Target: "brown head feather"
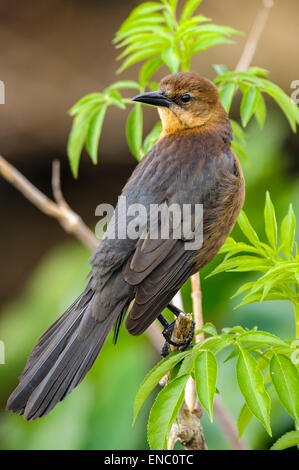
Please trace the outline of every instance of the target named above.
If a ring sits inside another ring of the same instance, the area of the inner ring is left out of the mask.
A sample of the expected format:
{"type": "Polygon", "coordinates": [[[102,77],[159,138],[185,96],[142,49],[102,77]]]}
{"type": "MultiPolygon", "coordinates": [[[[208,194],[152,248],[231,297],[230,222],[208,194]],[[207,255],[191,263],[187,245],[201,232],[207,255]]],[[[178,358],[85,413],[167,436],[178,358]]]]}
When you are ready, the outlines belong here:
{"type": "Polygon", "coordinates": [[[160,107],[159,112],[163,126],[163,136],[168,134],[177,133],[191,129],[196,132],[201,132],[205,129],[221,132],[225,128],[230,130],[230,123],[226,112],[221,104],[217,88],[208,80],[195,73],[187,72],[180,72],[180,73],[168,75],[161,80],[159,88],[174,103],[168,108],[160,107]],[[190,101],[184,103],[184,96],[190,95],[190,101]]]}

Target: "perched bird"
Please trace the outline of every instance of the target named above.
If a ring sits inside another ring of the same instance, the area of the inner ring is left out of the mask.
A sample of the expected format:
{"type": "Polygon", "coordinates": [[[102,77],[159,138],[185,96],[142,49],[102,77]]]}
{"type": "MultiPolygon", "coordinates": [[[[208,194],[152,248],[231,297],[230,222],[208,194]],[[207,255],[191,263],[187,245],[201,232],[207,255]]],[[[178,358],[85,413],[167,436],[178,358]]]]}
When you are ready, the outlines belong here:
{"type": "MultiPolygon", "coordinates": [[[[46,414],[81,382],[96,359],[111,329],[115,324],[117,333],[132,300],[125,325],[129,333],[139,336],[158,317],[187,279],[204,266],[214,257],[230,233],[242,207],[245,195],[242,171],[238,160],[231,149],[232,131],[229,119],[220,101],[218,91],[212,83],[195,73],[179,73],[166,76],[160,83],[159,91],[144,93],[132,99],[137,102],[146,103],[157,107],[162,123],[162,132],[157,142],[138,165],[122,191],[128,205],[139,203],[149,209],[151,204],[203,204],[203,243],[201,248],[186,250],[184,238],[153,239],[147,234],[136,239],[128,237],[108,237],[112,229],[109,223],[105,236],[90,261],[92,267],[88,284],[85,290],[67,310],[39,339],[28,360],[18,385],[9,398],[7,408],[17,413],[23,413],[26,420],[33,420],[46,414]]],[[[119,204],[115,210],[115,214],[121,211],[119,204]]]]}

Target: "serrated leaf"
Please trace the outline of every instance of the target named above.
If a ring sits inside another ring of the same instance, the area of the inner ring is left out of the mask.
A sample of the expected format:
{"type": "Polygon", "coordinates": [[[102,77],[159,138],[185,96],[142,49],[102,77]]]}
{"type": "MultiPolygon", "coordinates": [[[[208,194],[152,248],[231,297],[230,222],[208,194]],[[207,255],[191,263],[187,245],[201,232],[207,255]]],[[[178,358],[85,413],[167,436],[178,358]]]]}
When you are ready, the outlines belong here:
{"type": "Polygon", "coordinates": [[[266,117],[267,111],[267,110],[264,98],[263,98],[262,94],[260,94],[256,107],[255,112],[255,116],[257,121],[260,128],[261,129],[263,129],[266,117]]]}
{"type": "Polygon", "coordinates": [[[158,23],[163,23],[164,21],[163,15],[162,15],[158,13],[154,13],[148,16],[130,17],[125,20],[119,29],[118,34],[121,33],[130,33],[130,31],[134,30],[138,27],[142,27],[143,26],[147,27],[152,24],[154,25],[158,23]]]}
{"type": "Polygon", "coordinates": [[[195,334],[197,335],[202,332],[209,334],[213,336],[217,335],[217,331],[215,326],[211,323],[210,322],[206,322],[201,329],[197,330],[195,334]]]}
{"type": "Polygon", "coordinates": [[[249,256],[243,255],[241,256],[237,256],[230,258],[225,259],[222,263],[217,266],[206,278],[208,278],[214,275],[225,271],[234,272],[260,271],[265,272],[269,269],[270,265],[262,258],[254,256],[249,256]]]}
{"type": "Polygon", "coordinates": [[[296,219],[293,208],[291,203],[289,207],[288,214],[284,218],[281,225],[280,232],[280,249],[287,260],[290,260],[292,256],[294,245],[296,225],[296,219]]]}
{"type": "Polygon", "coordinates": [[[265,230],[266,234],[271,246],[275,251],[277,248],[277,224],[276,220],[275,211],[272,201],[271,201],[269,192],[267,190],[266,195],[266,201],[264,211],[265,226],[265,230]]]}
{"type": "Polygon", "coordinates": [[[162,58],[164,62],[168,67],[172,74],[173,73],[177,73],[179,69],[180,63],[180,56],[176,46],[173,46],[164,51],[162,55],[162,58]]]}
{"type": "Polygon", "coordinates": [[[78,170],[80,157],[84,144],[90,120],[92,117],[98,105],[93,105],[82,111],[74,118],[71,131],[69,135],[67,147],[67,152],[70,163],[72,173],[76,179],[78,175],[78,170]]]}
{"type": "Polygon", "coordinates": [[[158,69],[162,66],[163,62],[163,60],[159,57],[155,57],[155,58],[148,60],[142,67],[139,76],[139,80],[142,87],[144,87],[158,69]]]}
{"type": "Polygon", "coordinates": [[[222,104],[227,113],[229,112],[232,101],[236,87],[236,85],[232,83],[229,83],[221,89],[219,93],[221,101],[222,104]]]}
{"type": "Polygon", "coordinates": [[[200,402],[203,407],[208,413],[211,423],[213,420],[213,406],[214,396],[216,392],[217,372],[217,361],[213,353],[209,351],[201,351],[195,356],[194,363],[194,379],[195,377],[197,395],[200,402]]]}
{"type": "Polygon", "coordinates": [[[246,332],[239,336],[237,340],[239,342],[246,342],[257,343],[265,345],[272,345],[277,346],[275,345],[284,346],[288,346],[286,342],[282,340],[278,337],[274,335],[267,332],[251,330],[251,331],[246,332]]]}
{"type": "Polygon", "coordinates": [[[148,440],[151,450],[167,450],[167,442],[172,423],[173,423],[182,405],[184,398],[184,391],[189,375],[187,374],[176,378],[172,381],[160,391],[150,412],[148,424],[148,440]]]}
{"type": "Polygon", "coordinates": [[[274,443],[270,449],[271,450],[282,450],[299,445],[299,430],[297,431],[291,431],[287,433],[282,436],[274,443]]]}
{"type": "Polygon", "coordinates": [[[147,397],[159,382],[166,373],[170,370],[190,353],[189,350],[181,353],[175,352],[169,355],[158,363],[146,376],[141,384],[136,396],[134,406],[134,412],[133,425],[141,408],[144,402],[147,397]]]}
{"type": "Polygon", "coordinates": [[[264,91],[270,95],[277,103],[281,109],[284,113],[293,131],[296,132],[299,121],[299,110],[296,104],[292,100],[280,87],[273,83],[268,80],[261,79],[261,85],[264,91]]]}
{"type": "Polygon", "coordinates": [[[245,212],[242,210],[237,221],[240,228],[243,233],[252,244],[259,248],[260,244],[259,243],[259,239],[257,234],[249,221],[249,220],[245,212]]]}
{"type": "Polygon", "coordinates": [[[149,50],[154,48],[158,50],[159,50],[160,55],[168,46],[169,42],[163,38],[154,38],[144,41],[145,40],[135,41],[126,47],[124,51],[119,55],[118,55],[116,59],[119,60],[127,56],[131,55],[140,51],[142,52],[146,50],[149,50]]]}
{"type": "Polygon", "coordinates": [[[187,20],[192,16],[194,12],[197,8],[202,2],[202,0],[187,0],[183,8],[182,13],[180,19],[180,23],[181,23],[187,20]]]}
{"type": "Polygon", "coordinates": [[[178,0],[167,0],[167,2],[172,10],[174,12],[175,12],[178,0]]]}
{"type": "Polygon", "coordinates": [[[143,124],[141,104],[138,103],[132,110],[129,115],[127,121],[126,132],[128,144],[131,151],[137,160],[140,160],[142,155],[142,140],[143,124]]]}
{"type": "Polygon", "coordinates": [[[141,4],[134,8],[130,14],[129,18],[133,18],[139,16],[144,16],[157,11],[161,10],[163,7],[163,5],[157,2],[144,2],[141,4]]]}
{"type": "Polygon", "coordinates": [[[259,76],[257,77],[267,78],[269,71],[263,68],[254,66],[255,67],[250,67],[247,72],[254,75],[259,76]]]}
{"type": "Polygon", "coordinates": [[[236,368],[239,387],[249,409],[264,426],[270,436],[272,435],[270,424],[270,409],[271,403],[270,398],[264,387],[263,376],[259,369],[256,359],[247,351],[239,346],[240,352],[237,362],[236,368]]]}
{"type": "Polygon", "coordinates": [[[237,427],[238,431],[239,439],[241,438],[244,432],[247,427],[253,416],[251,412],[247,406],[245,402],[241,409],[237,420],[237,427]]]}
{"type": "Polygon", "coordinates": [[[145,22],[143,25],[134,28],[124,32],[117,32],[117,33],[113,41],[115,43],[120,43],[120,41],[123,41],[128,38],[132,38],[136,39],[137,35],[146,34],[156,35],[158,36],[162,35],[163,36],[166,31],[164,26],[162,25],[158,25],[154,26],[153,24],[149,24],[145,22]]]}
{"type": "Polygon", "coordinates": [[[106,97],[103,93],[93,93],[86,95],[83,97],[72,106],[69,111],[69,115],[73,116],[81,112],[86,108],[86,109],[95,104],[100,104],[105,101],[106,97]]]}
{"type": "Polygon", "coordinates": [[[217,74],[217,75],[221,76],[219,75],[225,75],[223,74],[227,73],[228,69],[226,65],[220,64],[214,64],[213,67],[217,74]]]}
{"type": "Polygon", "coordinates": [[[133,65],[150,57],[155,55],[159,55],[161,51],[160,48],[155,47],[157,48],[148,48],[150,49],[144,48],[132,54],[126,59],[118,70],[117,72],[118,74],[122,72],[126,69],[133,65]]]}
{"type": "Polygon", "coordinates": [[[117,90],[110,90],[109,95],[109,99],[110,103],[114,105],[123,110],[126,108],[122,98],[120,94],[117,90]]]}
{"type": "Polygon", "coordinates": [[[208,38],[204,40],[196,41],[193,44],[191,49],[191,53],[192,55],[196,54],[200,52],[216,46],[218,45],[227,44],[233,44],[236,42],[222,36],[217,36],[219,37],[212,38],[208,38]]]}
{"type": "Polygon", "coordinates": [[[96,165],[98,156],[98,151],[99,141],[106,112],[107,108],[107,105],[103,105],[99,110],[95,112],[90,121],[87,132],[86,141],[86,148],[92,160],[96,165]]]}
{"type": "Polygon", "coordinates": [[[140,88],[140,87],[139,83],[131,80],[122,80],[124,81],[120,81],[116,82],[108,87],[107,91],[111,91],[121,89],[134,89],[139,90],[140,88]]]}
{"type": "Polygon", "coordinates": [[[255,111],[260,96],[260,92],[258,88],[253,86],[246,89],[242,99],[240,111],[241,111],[241,115],[242,123],[243,127],[246,127],[248,123],[255,111]]]}
{"type": "Polygon", "coordinates": [[[299,372],[295,366],[289,358],[281,354],[274,354],[270,363],[270,371],[271,379],[281,403],[299,426],[299,372]]]}

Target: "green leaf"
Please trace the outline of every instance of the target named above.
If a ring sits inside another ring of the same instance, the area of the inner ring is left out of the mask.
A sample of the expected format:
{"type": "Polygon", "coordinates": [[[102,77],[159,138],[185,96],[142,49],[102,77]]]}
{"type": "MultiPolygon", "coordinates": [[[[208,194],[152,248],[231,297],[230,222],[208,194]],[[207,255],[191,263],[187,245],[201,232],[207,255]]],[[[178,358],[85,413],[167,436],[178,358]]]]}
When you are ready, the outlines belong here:
{"type": "Polygon", "coordinates": [[[258,88],[253,86],[254,87],[251,87],[247,88],[243,96],[241,104],[241,115],[242,123],[243,127],[246,127],[248,123],[255,111],[257,106],[260,95],[260,92],[258,88]]]}
{"type": "Polygon", "coordinates": [[[280,249],[287,260],[291,260],[292,256],[294,245],[296,225],[296,219],[293,208],[291,203],[289,207],[288,214],[284,218],[281,225],[280,232],[280,249]]]}
{"type": "Polygon", "coordinates": [[[78,170],[80,157],[84,144],[90,120],[92,117],[98,105],[93,105],[85,109],[78,114],[74,118],[71,131],[69,135],[67,147],[67,152],[69,159],[72,173],[76,179],[78,175],[78,170]]]}
{"type": "Polygon", "coordinates": [[[213,67],[215,70],[217,74],[218,75],[220,76],[226,74],[228,70],[226,65],[220,64],[214,64],[213,67]]]}
{"type": "Polygon", "coordinates": [[[238,337],[237,341],[240,342],[246,342],[257,343],[265,345],[273,345],[288,346],[286,342],[282,340],[278,337],[274,335],[267,332],[251,330],[251,331],[246,332],[238,337]]]}
{"type": "MultiPolygon", "coordinates": [[[[178,0],[167,0],[167,2],[172,10],[174,12],[175,12],[178,0]]],[[[163,1],[165,4],[164,0],[163,1]]]]}
{"type": "Polygon", "coordinates": [[[208,38],[205,40],[195,41],[191,48],[191,54],[194,55],[200,52],[216,46],[218,45],[227,44],[233,44],[236,42],[234,41],[226,38],[222,36],[217,36],[219,37],[212,38],[208,38]]]}
{"type": "Polygon", "coordinates": [[[266,234],[271,246],[275,251],[277,248],[277,225],[274,206],[273,207],[272,201],[271,201],[269,192],[267,190],[266,195],[266,201],[264,210],[265,226],[265,230],[266,234]]]}
{"type": "Polygon", "coordinates": [[[99,110],[95,112],[90,121],[87,133],[86,140],[86,148],[92,160],[96,165],[98,156],[98,151],[99,141],[106,112],[107,108],[107,105],[103,105],[99,110]]]}
{"type": "Polygon", "coordinates": [[[273,83],[268,80],[260,79],[261,83],[261,86],[265,92],[269,94],[277,103],[280,107],[288,120],[293,132],[296,132],[297,126],[299,122],[299,110],[297,106],[287,94],[279,87],[273,83]]]}
{"type": "Polygon", "coordinates": [[[180,19],[180,23],[189,19],[197,8],[202,2],[202,0],[187,0],[183,8],[182,13],[180,19]]]}
{"type": "Polygon", "coordinates": [[[69,111],[69,115],[73,116],[77,114],[82,111],[85,107],[86,109],[95,104],[101,104],[106,98],[104,94],[102,93],[92,93],[87,95],[86,95],[74,104],[69,111]]]}
{"type": "Polygon", "coordinates": [[[243,233],[252,244],[258,247],[260,246],[259,241],[259,239],[254,229],[250,223],[248,218],[245,212],[242,210],[237,221],[240,228],[243,233]]]}
{"type": "Polygon", "coordinates": [[[159,3],[155,2],[145,2],[140,5],[139,5],[135,8],[134,8],[130,14],[129,18],[134,18],[140,16],[145,16],[151,13],[161,10],[163,7],[163,5],[159,3]]]}
{"type": "Polygon", "coordinates": [[[125,80],[123,81],[119,81],[109,86],[107,90],[111,91],[121,89],[135,89],[139,90],[140,88],[139,83],[131,80],[125,80]]]}
{"type": "Polygon", "coordinates": [[[172,381],[160,391],[150,412],[148,424],[148,440],[151,450],[167,450],[167,442],[169,433],[172,425],[182,405],[184,398],[184,390],[189,376],[187,374],[176,378],[172,381]]]}
{"type": "Polygon", "coordinates": [[[290,431],[282,436],[274,443],[270,449],[271,450],[282,450],[299,445],[299,431],[290,431]]]}
{"type": "Polygon", "coordinates": [[[248,156],[243,146],[235,140],[233,140],[232,143],[232,148],[235,153],[240,160],[246,162],[248,161],[248,156]]]}
{"type": "Polygon", "coordinates": [[[163,62],[163,60],[159,57],[155,57],[155,58],[148,60],[142,67],[139,76],[139,80],[142,87],[144,87],[158,69],[162,66],[163,62]]]}
{"type": "Polygon", "coordinates": [[[144,141],[143,149],[143,153],[144,155],[154,146],[160,135],[162,130],[162,124],[160,121],[156,123],[151,131],[146,137],[144,141]]]}
{"type": "Polygon", "coordinates": [[[219,93],[220,95],[221,102],[223,106],[227,113],[229,112],[232,101],[236,87],[236,85],[232,83],[229,83],[221,89],[219,93]]]}
{"type": "Polygon", "coordinates": [[[263,129],[266,117],[267,110],[266,107],[265,101],[261,93],[260,94],[256,107],[255,112],[255,116],[257,121],[260,128],[261,129],[263,129]]]}
{"type": "Polygon", "coordinates": [[[118,74],[122,72],[126,69],[138,62],[142,61],[150,57],[155,55],[159,55],[161,51],[161,49],[156,47],[147,49],[149,48],[144,47],[143,49],[136,52],[132,54],[126,59],[118,70],[117,72],[118,74]]]}
{"type": "Polygon", "coordinates": [[[125,109],[125,105],[122,98],[120,94],[117,90],[111,90],[109,94],[109,100],[111,104],[113,104],[121,109],[125,109]]]}
{"type": "Polygon", "coordinates": [[[142,145],[142,140],[143,124],[141,104],[138,103],[132,110],[129,115],[127,121],[126,132],[128,144],[131,151],[137,160],[140,160],[142,155],[141,153],[142,145]]]}
{"type": "Polygon", "coordinates": [[[178,363],[183,359],[190,354],[190,351],[186,351],[181,353],[175,352],[169,355],[158,363],[146,376],[143,381],[139,389],[135,399],[134,408],[134,412],[133,425],[141,408],[144,402],[147,397],[162,378],[162,377],[178,363]]]}
{"type": "Polygon", "coordinates": [[[163,60],[168,67],[170,69],[171,73],[177,73],[179,69],[180,63],[180,56],[176,46],[172,46],[165,51],[163,52],[162,57],[163,60]]]}
{"type": "Polygon", "coordinates": [[[270,372],[272,381],[278,396],[282,404],[295,421],[299,426],[299,372],[295,366],[289,358],[281,354],[274,354],[270,363],[270,372]]]}
{"type": "Polygon", "coordinates": [[[253,416],[251,412],[247,406],[245,402],[244,405],[242,407],[237,420],[237,427],[238,429],[239,439],[241,438],[244,432],[247,427],[253,416]]]}
{"type": "Polygon", "coordinates": [[[154,14],[149,15],[151,16],[143,16],[131,18],[130,17],[126,20],[123,23],[119,29],[118,33],[117,34],[119,37],[119,33],[129,33],[133,31],[135,32],[136,28],[141,27],[149,28],[150,25],[154,25],[158,23],[163,23],[164,19],[162,15],[158,13],[154,14]]]}
{"type": "Polygon", "coordinates": [[[211,323],[210,322],[206,322],[201,329],[197,330],[195,334],[197,335],[202,332],[209,334],[213,336],[217,335],[217,331],[215,326],[211,323]]]}
{"type": "Polygon", "coordinates": [[[235,272],[260,271],[265,272],[269,269],[270,265],[266,261],[265,259],[259,257],[242,255],[243,256],[238,256],[226,259],[213,270],[206,278],[208,278],[214,275],[224,271],[235,272]]]}
{"type": "Polygon", "coordinates": [[[270,409],[271,403],[270,398],[265,389],[263,381],[263,376],[258,366],[256,359],[246,350],[239,346],[240,352],[237,362],[236,368],[238,384],[242,394],[249,409],[264,426],[271,437],[272,434],[270,424],[270,409]]]}
{"type": "Polygon", "coordinates": [[[211,423],[213,420],[213,406],[214,396],[216,391],[217,373],[217,361],[213,353],[209,351],[201,351],[195,356],[194,363],[194,379],[195,377],[197,395],[200,402],[203,407],[208,412],[211,423]]]}
{"type": "Polygon", "coordinates": [[[161,53],[168,47],[169,41],[168,41],[163,38],[161,38],[157,37],[159,38],[155,38],[148,40],[143,40],[135,41],[131,44],[127,46],[123,52],[119,55],[117,56],[117,60],[119,60],[131,54],[141,52],[155,48],[155,49],[159,49],[159,53],[161,53]]]}
{"type": "Polygon", "coordinates": [[[257,77],[267,78],[269,71],[263,68],[254,66],[255,67],[250,67],[247,72],[254,75],[259,76],[257,77]]]}

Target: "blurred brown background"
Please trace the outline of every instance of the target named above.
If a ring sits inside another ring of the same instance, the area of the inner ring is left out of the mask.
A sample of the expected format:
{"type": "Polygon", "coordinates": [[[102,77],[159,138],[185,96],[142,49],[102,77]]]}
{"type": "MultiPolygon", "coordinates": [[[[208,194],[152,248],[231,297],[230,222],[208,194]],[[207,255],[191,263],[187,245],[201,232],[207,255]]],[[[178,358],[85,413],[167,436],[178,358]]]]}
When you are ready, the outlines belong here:
{"type": "MultiPolygon", "coordinates": [[[[51,164],[53,158],[60,158],[62,165],[62,180],[65,197],[74,209],[93,227],[96,222],[94,212],[96,205],[102,202],[114,202],[122,186],[130,174],[136,162],[127,149],[124,127],[126,113],[116,109],[109,110],[100,145],[99,165],[95,168],[86,156],[81,161],[79,179],[75,182],[70,173],[66,156],[66,144],[71,122],[67,112],[73,103],[85,94],[102,89],[117,79],[115,58],[117,53],[112,44],[113,35],[132,7],[138,4],[138,0],[119,1],[80,0],[2,1],[0,7],[0,78],[6,85],[6,104],[0,106],[0,153],[25,174],[36,185],[50,196],[51,164]]],[[[1,263],[0,302],[5,301],[21,290],[37,262],[49,248],[67,236],[56,221],[51,220],[39,212],[12,187],[0,179],[0,198],[1,229],[0,233],[1,263]]],[[[298,60],[298,46],[294,40],[297,34],[299,9],[298,0],[284,0],[276,3],[262,37],[254,63],[270,70],[270,79],[279,85],[290,95],[290,81],[299,79],[298,60]]],[[[201,5],[201,13],[213,18],[216,23],[231,26],[248,34],[262,0],[209,0],[201,5]]],[[[226,64],[232,69],[237,63],[246,39],[246,35],[237,39],[238,44],[234,46],[219,46],[200,55],[200,62],[193,61],[193,69],[210,78],[214,77],[212,63],[222,63],[224,49],[226,64]]],[[[294,138],[290,136],[288,145],[295,160],[298,150],[294,138]]],[[[156,118],[155,111],[147,110],[148,125],[156,118]]],[[[133,68],[123,74],[121,78],[135,78],[133,68]]]]}

